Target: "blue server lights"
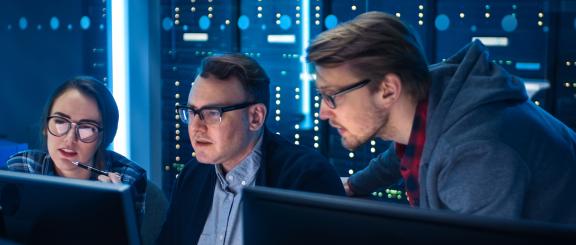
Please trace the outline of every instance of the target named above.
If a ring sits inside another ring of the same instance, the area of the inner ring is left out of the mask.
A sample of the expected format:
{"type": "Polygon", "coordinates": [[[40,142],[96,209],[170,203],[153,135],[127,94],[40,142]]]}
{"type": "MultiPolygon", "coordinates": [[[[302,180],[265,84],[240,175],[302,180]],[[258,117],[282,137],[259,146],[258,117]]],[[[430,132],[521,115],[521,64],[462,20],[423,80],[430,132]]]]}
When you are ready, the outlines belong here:
{"type": "MultiPolygon", "coordinates": [[[[467,1],[447,0],[425,1],[414,0],[404,1],[342,1],[314,0],[274,1],[259,0],[245,1],[192,0],[188,1],[162,1],[162,27],[162,50],[165,55],[163,60],[164,98],[169,99],[164,105],[164,122],[163,135],[167,135],[163,155],[165,188],[171,185],[171,179],[175,177],[185,162],[193,155],[193,151],[188,145],[186,131],[181,129],[173,109],[175,104],[186,102],[181,96],[189,90],[189,84],[194,78],[193,68],[201,57],[224,51],[238,51],[253,57],[263,65],[271,78],[271,101],[268,128],[298,144],[314,147],[329,157],[341,176],[348,176],[365,167],[369,160],[385,149],[389,143],[374,139],[355,151],[348,151],[341,146],[338,133],[319,119],[319,98],[315,95],[313,67],[305,62],[305,48],[316,35],[364,12],[375,10],[387,12],[400,18],[418,33],[430,63],[440,62],[474,39],[479,39],[489,47],[493,61],[505,67],[512,73],[525,79],[527,88],[535,103],[556,114],[574,128],[574,107],[569,107],[575,100],[574,71],[576,55],[566,51],[573,49],[568,43],[575,35],[574,1],[548,1],[540,0],[518,1],[467,1]],[[560,50],[568,57],[557,58],[560,50]]],[[[403,193],[393,188],[374,193],[378,198],[403,199],[403,193]]]]}
{"type": "Polygon", "coordinates": [[[62,82],[72,77],[80,74],[91,75],[106,83],[109,83],[107,67],[108,60],[107,53],[107,42],[106,1],[79,1],[71,0],[53,1],[9,0],[0,2],[0,72],[0,101],[3,105],[0,110],[1,119],[0,126],[0,138],[15,142],[27,144],[30,148],[40,148],[39,134],[42,123],[39,117],[46,101],[51,92],[62,82]]]}

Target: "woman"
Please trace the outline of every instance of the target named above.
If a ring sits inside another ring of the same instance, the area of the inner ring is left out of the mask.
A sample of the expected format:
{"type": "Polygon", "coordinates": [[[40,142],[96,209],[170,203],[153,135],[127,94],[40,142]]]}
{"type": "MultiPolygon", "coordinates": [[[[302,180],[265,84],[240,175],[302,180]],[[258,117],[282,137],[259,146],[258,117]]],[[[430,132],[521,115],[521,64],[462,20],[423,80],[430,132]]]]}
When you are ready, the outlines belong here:
{"type": "Polygon", "coordinates": [[[138,219],[142,218],[147,179],[145,170],[126,158],[117,153],[106,149],[114,139],[118,124],[118,108],[112,95],[102,83],[92,77],[78,77],[66,82],[56,89],[47,104],[42,117],[43,123],[42,135],[44,150],[31,150],[20,152],[11,156],[7,162],[6,169],[13,171],[80,179],[97,180],[104,182],[123,183],[132,185],[132,192],[138,219]],[[78,166],[72,162],[78,162],[110,173],[107,175],[102,175],[78,166]]]}

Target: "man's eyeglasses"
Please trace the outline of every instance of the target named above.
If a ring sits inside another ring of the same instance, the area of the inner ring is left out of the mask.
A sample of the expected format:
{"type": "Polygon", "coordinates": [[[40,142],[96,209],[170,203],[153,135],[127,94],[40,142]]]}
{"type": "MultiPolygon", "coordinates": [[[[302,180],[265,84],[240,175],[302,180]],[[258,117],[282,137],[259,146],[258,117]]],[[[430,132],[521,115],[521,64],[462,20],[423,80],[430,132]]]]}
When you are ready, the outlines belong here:
{"type": "Polygon", "coordinates": [[[207,124],[217,124],[221,123],[223,113],[229,111],[245,108],[252,105],[257,104],[257,102],[247,102],[233,105],[220,107],[214,106],[206,107],[198,109],[195,109],[188,106],[177,106],[176,108],[181,121],[187,125],[193,119],[195,115],[199,116],[200,120],[207,124]]]}
{"type": "Polygon", "coordinates": [[[78,122],[76,123],[67,118],[59,116],[49,116],[48,119],[48,129],[49,133],[57,137],[65,136],[70,130],[75,123],[75,135],[78,140],[85,143],[89,143],[93,142],[97,139],[103,128],[98,125],[94,123],[88,122],[78,122]]]}
{"type": "Polygon", "coordinates": [[[351,92],[364,86],[370,82],[372,80],[368,79],[365,79],[346,87],[339,90],[331,95],[329,95],[319,92],[318,93],[325,102],[331,109],[335,109],[336,108],[335,97],[341,95],[351,92]]]}

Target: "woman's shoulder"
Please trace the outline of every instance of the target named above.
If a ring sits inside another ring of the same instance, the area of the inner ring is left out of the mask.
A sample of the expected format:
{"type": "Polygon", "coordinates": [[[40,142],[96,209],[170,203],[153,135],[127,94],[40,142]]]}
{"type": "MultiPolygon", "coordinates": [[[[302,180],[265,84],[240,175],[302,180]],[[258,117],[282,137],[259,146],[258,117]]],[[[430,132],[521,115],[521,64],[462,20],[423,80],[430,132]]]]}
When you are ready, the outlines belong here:
{"type": "Polygon", "coordinates": [[[122,175],[126,176],[130,176],[136,179],[143,177],[146,178],[146,170],[139,166],[138,164],[122,155],[113,151],[107,150],[106,153],[106,161],[110,163],[109,171],[114,172],[120,173],[122,175]]]}
{"type": "Polygon", "coordinates": [[[26,150],[15,153],[12,155],[11,155],[9,159],[20,157],[35,158],[42,157],[42,158],[47,156],[48,154],[47,152],[42,150],[36,149],[28,149],[30,150],[26,150]]]}
{"type": "Polygon", "coordinates": [[[47,152],[40,150],[24,150],[26,151],[21,151],[10,156],[6,163],[5,167],[7,170],[20,172],[33,173],[40,173],[43,165],[46,163],[49,158],[47,152]]]}

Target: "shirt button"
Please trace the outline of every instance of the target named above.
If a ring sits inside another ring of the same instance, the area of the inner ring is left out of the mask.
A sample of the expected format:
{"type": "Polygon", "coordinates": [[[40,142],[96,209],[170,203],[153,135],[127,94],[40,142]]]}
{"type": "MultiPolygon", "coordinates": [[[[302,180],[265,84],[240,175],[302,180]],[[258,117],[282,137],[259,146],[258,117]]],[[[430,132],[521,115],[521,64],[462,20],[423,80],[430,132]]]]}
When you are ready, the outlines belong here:
{"type": "Polygon", "coordinates": [[[233,176],[228,176],[228,180],[231,181],[233,180],[233,176]]]}
{"type": "Polygon", "coordinates": [[[223,240],[224,238],[223,234],[222,236],[221,234],[219,237],[220,240],[223,240]]]}
{"type": "Polygon", "coordinates": [[[241,181],[241,185],[244,185],[242,186],[246,185],[246,181],[241,181]]]}

